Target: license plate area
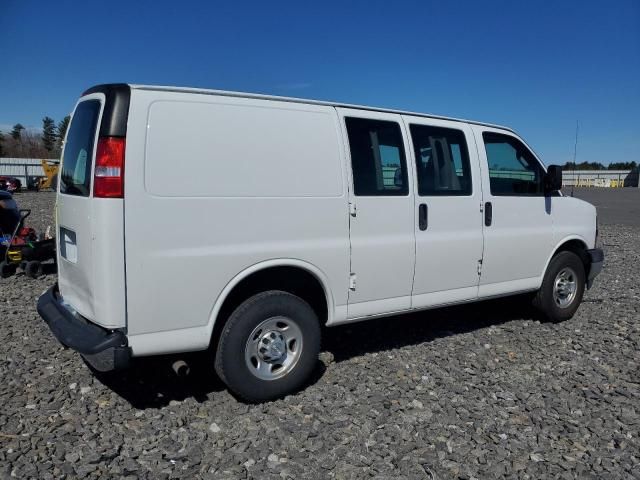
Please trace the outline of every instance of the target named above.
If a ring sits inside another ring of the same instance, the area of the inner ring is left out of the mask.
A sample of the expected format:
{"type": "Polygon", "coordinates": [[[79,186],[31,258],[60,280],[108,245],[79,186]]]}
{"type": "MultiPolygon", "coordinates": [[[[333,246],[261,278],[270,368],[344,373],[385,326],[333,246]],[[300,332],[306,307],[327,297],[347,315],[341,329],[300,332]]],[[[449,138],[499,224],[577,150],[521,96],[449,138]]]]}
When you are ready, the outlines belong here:
{"type": "Polygon", "coordinates": [[[60,253],[61,257],[72,263],[77,263],[78,255],[76,239],[76,233],[73,231],[63,227],[60,227],[60,241],[59,239],[60,253]]]}

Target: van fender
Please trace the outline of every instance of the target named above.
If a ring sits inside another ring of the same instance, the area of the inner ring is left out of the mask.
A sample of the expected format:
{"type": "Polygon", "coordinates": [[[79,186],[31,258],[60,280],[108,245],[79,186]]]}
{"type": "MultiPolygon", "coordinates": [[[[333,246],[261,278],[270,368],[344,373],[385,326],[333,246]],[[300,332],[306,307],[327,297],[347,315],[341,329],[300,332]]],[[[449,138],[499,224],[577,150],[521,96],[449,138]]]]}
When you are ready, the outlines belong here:
{"type": "Polygon", "coordinates": [[[579,235],[573,234],[565,237],[555,245],[545,264],[544,268],[542,272],[542,276],[539,279],[538,286],[539,288],[542,284],[543,279],[548,267],[550,262],[555,255],[558,251],[561,246],[566,243],[573,240],[577,240],[581,242],[584,246],[586,251],[587,247],[588,249],[588,244],[584,237],[579,235]]]}
{"type": "Polygon", "coordinates": [[[211,338],[217,317],[225,301],[232,290],[243,280],[249,276],[259,271],[274,267],[296,267],[305,270],[316,278],[320,283],[323,289],[327,303],[327,324],[331,323],[334,317],[335,305],[334,298],[330,288],[328,278],[321,269],[310,263],[302,260],[291,258],[278,258],[259,262],[246,268],[240,272],[230,280],[218,296],[212,308],[206,328],[208,334],[208,338],[211,338]]]}

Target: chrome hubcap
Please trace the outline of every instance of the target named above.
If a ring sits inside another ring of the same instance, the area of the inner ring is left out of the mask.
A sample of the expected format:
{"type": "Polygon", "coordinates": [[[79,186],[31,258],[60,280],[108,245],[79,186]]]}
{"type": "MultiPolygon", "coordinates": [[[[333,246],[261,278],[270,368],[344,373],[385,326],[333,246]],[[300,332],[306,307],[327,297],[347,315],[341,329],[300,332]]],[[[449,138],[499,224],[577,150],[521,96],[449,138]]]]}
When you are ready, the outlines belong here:
{"type": "Polygon", "coordinates": [[[295,367],[302,351],[302,332],[296,323],[290,318],[280,316],[269,318],[260,323],[252,332],[247,341],[245,352],[246,365],[251,373],[262,380],[273,380],[283,377],[295,367]]]}
{"type": "Polygon", "coordinates": [[[570,268],[565,266],[557,275],[554,282],[553,296],[556,304],[561,308],[566,308],[571,304],[576,296],[577,290],[577,274],[570,268]]]}

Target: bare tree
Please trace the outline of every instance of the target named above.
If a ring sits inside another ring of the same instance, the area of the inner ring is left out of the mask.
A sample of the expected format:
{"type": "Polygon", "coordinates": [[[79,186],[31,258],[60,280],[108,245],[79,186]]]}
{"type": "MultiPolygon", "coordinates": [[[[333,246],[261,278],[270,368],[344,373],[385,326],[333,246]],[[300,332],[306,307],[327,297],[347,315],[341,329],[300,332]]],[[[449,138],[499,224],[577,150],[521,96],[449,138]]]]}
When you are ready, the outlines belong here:
{"type": "Polygon", "coordinates": [[[16,123],[13,127],[9,135],[2,135],[0,132],[0,156],[15,158],[38,158],[42,159],[59,158],[61,143],[60,135],[65,135],[69,122],[69,116],[67,116],[56,125],[53,119],[49,117],[43,117],[43,131],[33,128],[25,128],[21,123],[16,123]]]}
{"type": "Polygon", "coordinates": [[[5,137],[2,150],[5,157],[22,158],[51,158],[51,152],[47,151],[42,142],[42,136],[39,131],[24,128],[19,130],[20,134],[17,139],[12,135],[5,137]]]}
{"type": "Polygon", "coordinates": [[[41,133],[31,130],[23,132],[22,138],[23,152],[23,157],[28,158],[49,158],[50,153],[44,146],[41,133]]]}

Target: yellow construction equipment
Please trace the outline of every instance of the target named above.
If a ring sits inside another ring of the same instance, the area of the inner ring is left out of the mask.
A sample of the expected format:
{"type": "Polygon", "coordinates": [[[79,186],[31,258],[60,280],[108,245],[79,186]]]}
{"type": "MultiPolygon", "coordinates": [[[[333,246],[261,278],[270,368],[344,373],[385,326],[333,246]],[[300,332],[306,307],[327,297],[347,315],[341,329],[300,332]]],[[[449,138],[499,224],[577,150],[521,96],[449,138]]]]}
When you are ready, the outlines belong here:
{"type": "Polygon", "coordinates": [[[57,179],[58,174],[59,170],[59,160],[50,160],[43,159],[41,162],[43,170],[45,177],[40,179],[38,183],[38,190],[49,188],[54,188],[54,189],[58,186],[54,184],[54,179],[58,180],[57,179]]]}

